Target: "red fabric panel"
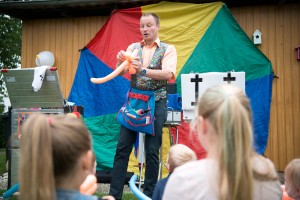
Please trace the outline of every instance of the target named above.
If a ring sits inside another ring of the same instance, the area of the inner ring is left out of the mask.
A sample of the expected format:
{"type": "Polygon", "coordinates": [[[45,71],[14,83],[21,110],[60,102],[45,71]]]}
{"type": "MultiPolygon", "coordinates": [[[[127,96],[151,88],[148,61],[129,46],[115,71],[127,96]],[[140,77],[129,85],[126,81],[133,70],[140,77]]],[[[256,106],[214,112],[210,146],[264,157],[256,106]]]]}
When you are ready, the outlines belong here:
{"type": "MultiPolygon", "coordinates": [[[[114,70],[116,65],[116,56],[119,51],[122,50],[126,51],[127,48],[131,43],[143,40],[141,36],[139,26],[140,28],[141,7],[119,10],[114,11],[110,17],[105,24],[91,41],[86,46],[92,53],[104,63],[108,66],[114,70]]],[[[126,73],[125,77],[129,80],[130,74],[126,73]]]]}
{"type": "MultiPolygon", "coordinates": [[[[183,144],[187,146],[193,150],[196,154],[198,159],[202,159],[206,157],[207,155],[207,153],[200,143],[197,137],[194,133],[190,131],[190,124],[185,122],[183,119],[181,122],[181,125],[177,127],[178,129],[178,143],[183,144]]],[[[176,130],[175,128],[171,128],[172,135],[174,139],[174,143],[175,142],[176,134],[176,130]]]]}

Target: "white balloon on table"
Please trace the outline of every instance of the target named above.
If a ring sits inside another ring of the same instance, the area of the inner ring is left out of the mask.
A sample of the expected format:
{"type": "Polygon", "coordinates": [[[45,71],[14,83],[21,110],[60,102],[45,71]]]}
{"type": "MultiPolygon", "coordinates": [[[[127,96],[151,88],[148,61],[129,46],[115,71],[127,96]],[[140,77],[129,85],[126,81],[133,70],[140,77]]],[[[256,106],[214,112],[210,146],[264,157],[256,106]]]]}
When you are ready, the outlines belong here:
{"type": "Polygon", "coordinates": [[[43,51],[36,55],[36,59],[35,60],[37,67],[35,67],[34,72],[34,78],[32,84],[33,90],[36,92],[38,92],[42,86],[43,80],[44,80],[47,69],[49,69],[53,66],[55,62],[55,58],[53,53],[49,51],[43,51]]]}
{"type": "Polygon", "coordinates": [[[43,66],[48,66],[52,67],[54,65],[55,59],[54,54],[52,52],[48,51],[43,51],[36,55],[36,61],[35,59],[36,64],[38,67],[43,66]]]}

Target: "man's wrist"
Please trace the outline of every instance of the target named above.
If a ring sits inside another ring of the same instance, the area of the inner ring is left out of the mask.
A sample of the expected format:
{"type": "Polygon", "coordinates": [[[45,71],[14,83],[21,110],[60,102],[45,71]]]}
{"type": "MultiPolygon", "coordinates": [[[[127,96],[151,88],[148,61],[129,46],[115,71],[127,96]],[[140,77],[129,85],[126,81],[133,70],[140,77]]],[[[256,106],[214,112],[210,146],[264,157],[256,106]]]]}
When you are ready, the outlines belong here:
{"type": "Polygon", "coordinates": [[[143,68],[140,72],[141,75],[146,75],[147,71],[146,68],[143,68]]]}

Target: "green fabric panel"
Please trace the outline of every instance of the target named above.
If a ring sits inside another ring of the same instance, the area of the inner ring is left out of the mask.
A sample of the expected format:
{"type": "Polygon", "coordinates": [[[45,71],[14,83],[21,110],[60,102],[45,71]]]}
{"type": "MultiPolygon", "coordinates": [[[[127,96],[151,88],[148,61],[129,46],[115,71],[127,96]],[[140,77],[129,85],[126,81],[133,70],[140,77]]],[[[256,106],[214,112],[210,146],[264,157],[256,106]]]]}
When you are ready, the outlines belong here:
{"type": "Polygon", "coordinates": [[[203,37],[194,50],[177,77],[177,90],[181,95],[181,74],[197,73],[216,72],[227,72],[233,70],[237,72],[242,71],[246,71],[246,81],[263,77],[272,73],[272,66],[269,60],[253,43],[241,28],[235,20],[225,4],[219,12],[213,21],[203,37]]]}
{"type": "Polygon", "coordinates": [[[97,165],[97,170],[104,170],[111,169],[113,166],[113,162],[115,154],[118,139],[120,130],[120,124],[116,121],[115,116],[116,118],[116,113],[108,115],[104,115],[95,117],[84,118],[84,121],[91,133],[93,142],[93,149],[96,155],[97,165]]]}

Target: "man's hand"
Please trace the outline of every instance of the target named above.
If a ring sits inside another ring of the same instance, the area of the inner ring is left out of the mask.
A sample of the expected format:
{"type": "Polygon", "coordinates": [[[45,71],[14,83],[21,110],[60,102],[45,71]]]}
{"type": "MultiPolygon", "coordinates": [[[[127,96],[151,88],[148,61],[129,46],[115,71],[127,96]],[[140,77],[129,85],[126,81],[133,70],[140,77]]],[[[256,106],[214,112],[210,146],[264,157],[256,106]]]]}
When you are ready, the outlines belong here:
{"type": "Polygon", "coordinates": [[[123,63],[126,59],[126,52],[122,50],[119,52],[118,52],[117,56],[117,60],[118,64],[119,64],[123,63]]]}
{"type": "Polygon", "coordinates": [[[142,68],[142,64],[139,58],[140,57],[133,57],[130,63],[133,68],[135,69],[137,74],[141,73],[142,68]]]}

